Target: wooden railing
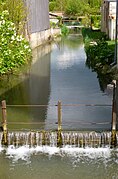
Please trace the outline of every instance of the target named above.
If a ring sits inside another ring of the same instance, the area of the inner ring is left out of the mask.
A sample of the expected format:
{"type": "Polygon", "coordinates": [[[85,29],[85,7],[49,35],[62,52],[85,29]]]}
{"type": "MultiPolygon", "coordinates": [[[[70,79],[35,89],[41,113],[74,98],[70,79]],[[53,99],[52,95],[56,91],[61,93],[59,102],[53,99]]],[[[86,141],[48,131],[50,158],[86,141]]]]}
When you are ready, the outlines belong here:
{"type": "MultiPolygon", "coordinates": [[[[88,106],[92,107],[97,106],[103,107],[104,106],[112,106],[112,122],[107,122],[108,123],[107,124],[111,125],[111,147],[116,147],[117,143],[116,132],[117,132],[116,123],[116,108],[115,91],[115,85],[114,87],[113,99],[113,103],[112,105],[102,104],[62,104],[61,101],[58,101],[57,105],[49,105],[49,106],[55,107],[54,106],[58,107],[57,108],[58,118],[58,123],[57,121],[58,126],[57,131],[57,146],[61,146],[62,144],[62,107],[68,106],[73,107],[88,106]]],[[[1,127],[3,131],[2,144],[4,145],[8,145],[8,132],[7,125],[10,124],[24,124],[24,122],[7,122],[7,115],[6,108],[7,106],[9,107],[13,106],[11,107],[47,107],[48,105],[10,105],[6,105],[6,100],[2,101],[2,125],[1,127]]],[[[106,122],[101,122],[98,124],[104,125],[106,122]]],[[[98,125],[97,124],[96,122],[92,122],[91,125],[94,124],[98,125]]],[[[25,123],[28,124],[30,123],[25,123]]]]}

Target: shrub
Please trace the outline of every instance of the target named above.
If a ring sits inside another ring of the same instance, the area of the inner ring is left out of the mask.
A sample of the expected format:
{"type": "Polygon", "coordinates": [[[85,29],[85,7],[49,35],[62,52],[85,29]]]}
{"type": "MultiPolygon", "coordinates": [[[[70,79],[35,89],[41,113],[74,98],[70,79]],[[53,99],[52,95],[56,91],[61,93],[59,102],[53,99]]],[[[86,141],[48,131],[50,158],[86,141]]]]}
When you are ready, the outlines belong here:
{"type": "Polygon", "coordinates": [[[9,19],[8,21],[9,15],[8,11],[3,11],[0,15],[0,75],[12,73],[24,64],[29,62],[28,61],[31,59],[31,50],[29,44],[21,35],[17,35],[16,30],[14,23],[12,23],[9,19]]]}
{"type": "Polygon", "coordinates": [[[17,34],[21,34],[21,33],[25,35],[25,30],[24,32],[25,27],[24,29],[27,19],[28,9],[26,8],[25,1],[21,0],[3,0],[3,3],[1,3],[0,8],[0,12],[4,12],[2,11],[7,10],[9,13],[9,20],[13,22],[16,28],[16,30],[17,34]]]}
{"type": "Polygon", "coordinates": [[[49,5],[49,11],[54,11],[56,4],[56,2],[50,2],[49,5]]]}
{"type": "Polygon", "coordinates": [[[91,17],[91,21],[92,27],[99,28],[100,28],[101,24],[101,15],[92,15],[91,17]]]}
{"type": "Polygon", "coordinates": [[[65,25],[64,25],[61,27],[61,31],[62,35],[66,36],[67,34],[68,36],[69,30],[65,25]]]}
{"type": "Polygon", "coordinates": [[[114,52],[115,44],[111,43],[109,43],[105,40],[107,39],[105,34],[99,31],[94,31],[90,29],[85,29],[85,27],[82,31],[83,36],[85,45],[85,49],[87,57],[86,61],[86,65],[90,68],[97,73],[97,77],[98,77],[101,89],[104,91],[104,88],[105,90],[107,84],[111,82],[115,77],[117,72],[114,70],[112,70],[111,65],[114,60],[114,52]]]}

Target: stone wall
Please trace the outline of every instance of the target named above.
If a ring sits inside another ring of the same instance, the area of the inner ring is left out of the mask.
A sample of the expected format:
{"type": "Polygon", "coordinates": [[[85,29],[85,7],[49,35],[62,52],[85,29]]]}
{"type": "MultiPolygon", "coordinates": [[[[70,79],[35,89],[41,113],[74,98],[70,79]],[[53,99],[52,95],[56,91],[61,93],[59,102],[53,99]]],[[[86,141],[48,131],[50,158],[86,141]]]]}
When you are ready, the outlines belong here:
{"type": "Polygon", "coordinates": [[[53,36],[56,36],[60,34],[61,34],[61,30],[59,29],[47,29],[49,30],[45,30],[43,31],[30,34],[29,39],[32,50],[33,49],[45,43],[53,38],[55,37],[53,36]]]}

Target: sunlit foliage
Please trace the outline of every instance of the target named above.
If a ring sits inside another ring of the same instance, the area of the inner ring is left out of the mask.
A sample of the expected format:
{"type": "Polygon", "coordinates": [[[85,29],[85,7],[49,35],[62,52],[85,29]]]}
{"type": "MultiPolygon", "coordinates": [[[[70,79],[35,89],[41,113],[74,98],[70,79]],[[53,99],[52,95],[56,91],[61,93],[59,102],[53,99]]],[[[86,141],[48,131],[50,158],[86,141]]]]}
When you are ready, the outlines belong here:
{"type": "Polygon", "coordinates": [[[68,15],[79,15],[94,14],[100,14],[101,0],[73,0],[75,1],[71,0],[50,0],[50,10],[54,11],[53,10],[63,11],[68,15]]]}
{"type": "Polygon", "coordinates": [[[23,35],[18,35],[14,23],[9,20],[9,15],[8,11],[2,11],[4,12],[0,13],[0,75],[12,73],[20,67],[25,64],[28,63],[31,58],[31,50],[29,46],[29,43],[21,36],[23,35]]]}
{"type": "Polygon", "coordinates": [[[9,20],[11,20],[15,25],[17,34],[24,34],[24,29],[26,28],[24,28],[26,23],[27,15],[27,10],[25,5],[25,1],[21,0],[0,0],[1,1],[0,4],[0,12],[3,12],[1,11],[7,10],[9,13],[9,20]]]}

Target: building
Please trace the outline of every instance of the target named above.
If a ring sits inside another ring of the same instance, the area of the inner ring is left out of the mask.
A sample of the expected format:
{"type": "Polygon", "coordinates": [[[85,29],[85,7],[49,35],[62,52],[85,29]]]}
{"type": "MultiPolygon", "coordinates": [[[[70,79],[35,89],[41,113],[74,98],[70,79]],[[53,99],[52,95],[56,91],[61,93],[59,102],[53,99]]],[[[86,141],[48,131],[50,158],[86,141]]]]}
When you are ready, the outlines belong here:
{"type": "Polygon", "coordinates": [[[49,22],[49,12],[48,8],[49,4],[48,0],[25,0],[25,1],[27,8],[27,15],[28,13],[27,22],[27,28],[26,26],[27,32],[27,37],[30,41],[31,47],[34,48],[37,46],[39,46],[42,42],[43,41],[47,38],[48,38],[48,32],[50,27],[49,22]]]}
{"type": "Polygon", "coordinates": [[[115,35],[116,31],[115,33],[116,25],[116,0],[103,0],[101,10],[102,17],[101,24],[101,31],[106,33],[108,35],[109,39],[113,40],[115,39],[115,35]]]}
{"type": "Polygon", "coordinates": [[[26,4],[28,13],[27,22],[27,28],[26,26],[27,31],[26,33],[31,45],[31,48],[34,48],[46,42],[52,36],[56,33],[61,33],[58,31],[52,31],[52,29],[50,29],[49,14],[49,0],[24,0],[26,4]]]}

